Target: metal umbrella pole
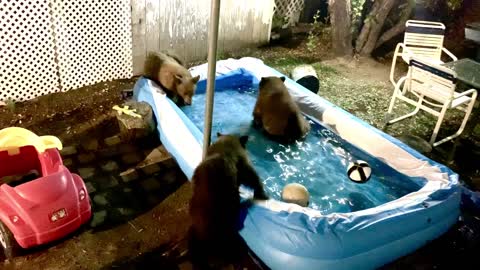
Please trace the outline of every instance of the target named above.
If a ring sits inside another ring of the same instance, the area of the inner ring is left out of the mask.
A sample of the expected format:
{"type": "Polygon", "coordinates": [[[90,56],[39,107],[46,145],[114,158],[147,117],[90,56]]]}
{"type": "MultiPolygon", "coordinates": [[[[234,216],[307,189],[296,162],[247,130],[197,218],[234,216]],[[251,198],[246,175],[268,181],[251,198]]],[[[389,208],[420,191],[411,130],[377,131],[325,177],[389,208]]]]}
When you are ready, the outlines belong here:
{"type": "Polygon", "coordinates": [[[211,136],[212,123],[212,119],[214,100],[215,77],[216,71],[216,60],[217,48],[218,36],[219,22],[220,0],[212,0],[211,3],[210,22],[209,26],[208,43],[208,68],[207,85],[206,94],[205,117],[203,147],[203,158],[205,158],[207,150],[210,144],[211,136]]]}

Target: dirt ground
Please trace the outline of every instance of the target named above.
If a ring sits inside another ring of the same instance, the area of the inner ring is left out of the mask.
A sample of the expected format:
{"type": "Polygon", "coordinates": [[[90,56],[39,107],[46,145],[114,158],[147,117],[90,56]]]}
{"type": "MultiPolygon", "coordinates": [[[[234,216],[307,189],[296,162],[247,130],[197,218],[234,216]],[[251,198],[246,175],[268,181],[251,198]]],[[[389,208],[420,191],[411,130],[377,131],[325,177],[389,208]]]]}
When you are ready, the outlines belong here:
{"type": "Polygon", "coordinates": [[[64,143],[68,143],[70,138],[75,137],[84,131],[84,127],[93,122],[100,122],[113,112],[112,107],[119,104],[122,99],[122,90],[132,89],[135,82],[134,78],[127,80],[118,80],[100,83],[64,92],[55,93],[39,97],[25,102],[21,102],[0,107],[0,129],[12,126],[16,126],[29,129],[36,133],[58,136],[64,143]]]}
{"type": "MultiPolygon", "coordinates": [[[[174,269],[190,269],[187,262],[166,259],[162,254],[181,250],[171,247],[183,239],[190,223],[187,211],[188,200],[191,195],[191,188],[188,181],[163,201],[149,211],[125,223],[102,230],[95,230],[84,228],[75,234],[50,245],[26,251],[22,256],[0,264],[0,269],[174,269]]],[[[320,95],[353,113],[375,126],[380,125],[386,106],[381,98],[388,99],[391,93],[391,86],[388,81],[389,62],[357,58],[350,61],[335,58],[327,52],[328,44],[320,45],[313,51],[309,50],[305,40],[305,35],[298,35],[286,44],[265,48],[246,50],[241,53],[224,54],[223,58],[231,57],[250,56],[261,58],[268,64],[287,74],[295,66],[302,63],[312,64],[322,76],[320,95]],[[346,99],[346,93],[358,93],[358,98],[346,99]],[[371,93],[364,89],[372,89],[371,93]]],[[[10,126],[22,126],[39,134],[58,135],[66,145],[84,136],[95,136],[95,130],[88,129],[93,122],[99,125],[109,125],[103,120],[111,117],[113,106],[122,103],[122,90],[131,89],[136,79],[102,83],[63,93],[56,93],[25,102],[0,108],[0,129],[10,126]]],[[[460,267],[469,265],[468,269],[480,268],[476,255],[480,250],[480,219],[478,214],[465,211],[457,224],[445,235],[416,252],[388,265],[381,269],[448,269],[453,266],[460,267]],[[454,260],[455,255],[461,259],[454,260]]],[[[415,134],[424,136],[428,131],[428,126],[415,134]]],[[[392,133],[406,129],[405,125],[392,133]]],[[[421,126],[423,121],[414,123],[421,126]]],[[[257,269],[256,265],[247,269],[257,269]]],[[[104,127],[98,130],[109,130],[104,127]]]]}

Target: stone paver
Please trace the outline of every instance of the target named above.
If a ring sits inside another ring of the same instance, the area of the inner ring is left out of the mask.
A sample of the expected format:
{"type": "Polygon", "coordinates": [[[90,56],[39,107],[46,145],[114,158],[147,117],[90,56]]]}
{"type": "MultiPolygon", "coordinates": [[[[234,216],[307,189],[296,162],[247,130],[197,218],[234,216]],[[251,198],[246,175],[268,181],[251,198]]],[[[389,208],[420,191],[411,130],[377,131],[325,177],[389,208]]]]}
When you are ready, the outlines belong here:
{"type": "Polygon", "coordinates": [[[85,182],[85,185],[89,194],[94,193],[96,190],[95,186],[90,182],[85,182]]]}
{"type": "Polygon", "coordinates": [[[110,172],[118,170],[119,168],[118,164],[114,161],[110,160],[101,165],[102,170],[106,172],[110,172]]]}
{"type": "Polygon", "coordinates": [[[62,156],[67,156],[72,155],[77,153],[77,150],[75,146],[66,146],[68,147],[63,147],[63,148],[60,152],[62,156]]]}
{"type": "Polygon", "coordinates": [[[81,164],[85,164],[90,163],[95,160],[96,157],[95,154],[91,153],[85,153],[77,156],[78,160],[81,164]]]}
{"type": "Polygon", "coordinates": [[[120,183],[119,182],[113,175],[101,175],[103,176],[93,177],[93,178],[96,182],[98,186],[98,188],[103,190],[111,188],[116,186],[120,183]]]}
{"type": "Polygon", "coordinates": [[[116,208],[116,212],[117,210],[121,215],[126,216],[130,216],[136,212],[132,209],[128,208],[116,208]]]}
{"type": "Polygon", "coordinates": [[[98,140],[96,139],[90,139],[82,144],[83,149],[90,152],[95,151],[98,149],[99,145],[98,140]]]}
{"type": "Polygon", "coordinates": [[[135,180],[139,178],[139,174],[138,173],[135,169],[132,168],[120,173],[120,176],[124,182],[129,182],[135,180]]]}
{"type": "Polygon", "coordinates": [[[158,164],[152,164],[145,166],[141,167],[142,172],[146,175],[152,175],[160,171],[163,168],[158,164]]]}
{"type": "Polygon", "coordinates": [[[73,160],[70,158],[66,158],[68,159],[63,159],[63,165],[67,167],[67,168],[73,165],[73,160]]]}
{"type": "Polygon", "coordinates": [[[95,174],[95,168],[89,167],[85,168],[79,168],[78,171],[80,175],[83,179],[87,179],[91,177],[95,174]]]}
{"type": "Polygon", "coordinates": [[[142,187],[148,192],[152,192],[161,188],[161,185],[157,179],[154,178],[150,178],[141,182],[142,187]]]}
{"type": "Polygon", "coordinates": [[[121,143],[121,139],[119,135],[114,135],[116,136],[109,137],[104,140],[105,144],[108,146],[113,146],[118,144],[121,143]]]}
{"type": "Polygon", "coordinates": [[[142,161],[142,156],[139,154],[135,152],[131,152],[133,153],[129,153],[122,156],[122,160],[125,164],[130,165],[137,164],[142,161]]]}
{"type": "Polygon", "coordinates": [[[177,180],[179,175],[177,174],[180,173],[176,170],[169,170],[161,176],[161,178],[162,182],[168,185],[175,183],[177,180]]]}
{"type": "Polygon", "coordinates": [[[102,211],[95,212],[93,213],[93,217],[91,222],[90,225],[92,227],[96,227],[104,223],[107,216],[107,211],[105,210],[100,210],[102,211]]]}
{"type": "Polygon", "coordinates": [[[106,198],[105,194],[98,194],[94,196],[93,201],[97,204],[101,206],[104,206],[108,204],[108,200],[106,198]]]}

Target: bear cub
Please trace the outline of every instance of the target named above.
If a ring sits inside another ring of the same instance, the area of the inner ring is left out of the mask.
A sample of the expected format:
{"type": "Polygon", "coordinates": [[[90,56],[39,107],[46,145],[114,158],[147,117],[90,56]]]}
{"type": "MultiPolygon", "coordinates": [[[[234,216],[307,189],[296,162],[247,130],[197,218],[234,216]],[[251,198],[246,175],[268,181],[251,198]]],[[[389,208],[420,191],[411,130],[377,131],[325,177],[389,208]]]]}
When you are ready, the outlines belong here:
{"type": "Polygon", "coordinates": [[[259,86],[259,91],[256,103],[253,111],[254,125],[258,127],[263,127],[264,131],[273,138],[281,142],[289,143],[306,136],[310,129],[310,125],[301,112],[299,108],[290,95],[284,83],[286,77],[262,77],[259,86]]]}
{"type": "Polygon", "coordinates": [[[182,61],[178,57],[171,53],[155,52],[150,52],[147,56],[144,66],[143,76],[154,81],[162,87],[167,93],[167,95],[179,105],[191,105],[193,96],[195,93],[196,85],[199,80],[200,76],[192,77],[190,72],[185,67],[182,61]]]}
{"type": "Polygon", "coordinates": [[[189,232],[189,250],[192,264],[200,269],[209,269],[212,263],[234,263],[240,261],[244,244],[238,233],[239,228],[238,224],[241,207],[239,189],[240,183],[254,189],[254,198],[264,200],[269,199],[264,191],[263,186],[248,157],[245,147],[249,136],[238,137],[233,135],[225,135],[217,133],[219,139],[208,148],[206,158],[197,166],[192,177],[193,191],[189,210],[192,221],[192,225],[189,232]]]}

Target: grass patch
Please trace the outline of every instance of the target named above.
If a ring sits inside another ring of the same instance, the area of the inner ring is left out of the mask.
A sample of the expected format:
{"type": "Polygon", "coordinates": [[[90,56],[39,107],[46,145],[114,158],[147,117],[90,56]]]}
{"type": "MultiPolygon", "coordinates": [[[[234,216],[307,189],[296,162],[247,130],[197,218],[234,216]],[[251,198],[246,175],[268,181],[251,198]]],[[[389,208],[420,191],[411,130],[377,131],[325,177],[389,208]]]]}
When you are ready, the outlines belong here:
{"type": "MultiPolygon", "coordinates": [[[[320,83],[319,95],[377,128],[382,129],[385,125],[387,115],[387,111],[393,91],[393,87],[390,82],[363,80],[353,80],[346,77],[339,73],[330,72],[324,72],[320,83]]],[[[385,131],[393,136],[397,136],[403,134],[412,134],[423,138],[429,140],[434,128],[437,118],[427,113],[420,111],[417,115],[388,126],[385,131]]],[[[456,111],[448,111],[446,117],[446,121],[440,130],[438,139],[450,135],[459,127],[463,114],[456,111]]],[[[394,118],[408,113],[414,110],[413,106],[397,100],[392,114],[394,118]]],[[[321,72],[317,68],[317,72],[321,72]]]]}
{"type": "Polygon", "coordinates": [[[338,75],[341,73],[334,68],[330,66],[318,62],[311,65],[315,68],[319,77],[328,76],[338,75]]]}
{"type": "Polygon", "coordinates": [[[288,76],[289,76],[292,70],[296,67],[300,65],[307,64],[313,64],[314,60],[304,57],[288,56],[284,56],[286,57],[268,58],[263,59],[264,63],[269,66],[288,76]]]}

